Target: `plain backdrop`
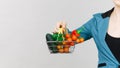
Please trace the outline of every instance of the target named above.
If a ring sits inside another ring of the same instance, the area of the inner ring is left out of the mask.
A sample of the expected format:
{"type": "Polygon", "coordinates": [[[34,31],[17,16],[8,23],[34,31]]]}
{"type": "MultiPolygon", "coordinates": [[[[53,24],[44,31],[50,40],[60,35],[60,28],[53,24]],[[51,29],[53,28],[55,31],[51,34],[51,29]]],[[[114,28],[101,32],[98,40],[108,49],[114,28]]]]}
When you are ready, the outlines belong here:
{"type": "Polygon", "coordinates": [[[77,44],[73,53],[71,54],[50,54],[46,43],[45,34],[48,33],[52,33],[52,32],[58,21],[66,21],[67,25],[67,27],[71,30],[73,30],[79,27],[85,23],[91,18],[93,14],[98,13],[104,12],[111,9],[114,5],[113,6],[112,0],[0,0],[0,68],[97,68],[98,57],[97,56],[97,49],[93,39],[91,39],[80,44],[77,44]]]}

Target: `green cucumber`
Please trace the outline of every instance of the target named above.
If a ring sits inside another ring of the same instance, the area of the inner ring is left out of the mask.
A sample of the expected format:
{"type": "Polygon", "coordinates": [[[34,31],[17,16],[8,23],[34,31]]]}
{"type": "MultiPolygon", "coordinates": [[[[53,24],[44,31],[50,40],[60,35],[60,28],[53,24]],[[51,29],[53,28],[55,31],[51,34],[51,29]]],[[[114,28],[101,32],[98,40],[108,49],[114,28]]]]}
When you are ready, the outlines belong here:
{"type": "MultiPolygon", "coordinates": [[[[51,52],[53,53],[57,53],[58,51],[56,45],[57,47],[56,42],[48,42],[50,43],[47,42],[48,47],[51,52]]],[[[54,41],[54,39],[52,35],[50,34],[46,34],[46,41],[54,41]]]]}

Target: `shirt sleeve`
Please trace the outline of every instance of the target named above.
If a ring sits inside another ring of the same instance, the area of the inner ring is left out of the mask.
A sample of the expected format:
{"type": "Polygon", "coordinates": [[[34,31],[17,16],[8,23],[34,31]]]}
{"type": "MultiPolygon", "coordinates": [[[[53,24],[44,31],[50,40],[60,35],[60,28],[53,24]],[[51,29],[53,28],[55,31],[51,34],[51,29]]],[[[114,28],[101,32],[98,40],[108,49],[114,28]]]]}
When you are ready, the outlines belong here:
{"type": "Polygon", "coordinates": [[[74,30],[79,30],[80,32],[80,37],[84,38],[84,42],[85,41],[91,38],[92,38],[92,30],[94,26],[95,28],[96,19],[95,18],[91,18],[91,19],[81,26],[78,28],[74,30]]]}

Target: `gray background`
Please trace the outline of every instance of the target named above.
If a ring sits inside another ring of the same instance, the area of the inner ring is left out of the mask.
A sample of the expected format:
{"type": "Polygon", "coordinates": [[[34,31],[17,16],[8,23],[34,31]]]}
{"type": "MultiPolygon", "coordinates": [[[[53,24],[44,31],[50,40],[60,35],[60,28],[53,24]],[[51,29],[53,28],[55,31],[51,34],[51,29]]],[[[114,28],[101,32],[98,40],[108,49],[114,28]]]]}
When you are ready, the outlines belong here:
{"type": "Polygon", "coordinates": [[[0,0],[0,68],[96,68],[98,59],[97,58],[97,49],[93,40],[93,39],[87,41],[83,43],[76,45],[75,51],[71,54],[50,54],[45,41],[45,34],[47,33],[51,33],[53,30],[57,22],[62,20],[67,22],[67,27],[71,30],[75,29],[79,27],[91,18],[93,14],[100,12],[104,12],[110,9],[114,6],[111,0],[0,0]]]}

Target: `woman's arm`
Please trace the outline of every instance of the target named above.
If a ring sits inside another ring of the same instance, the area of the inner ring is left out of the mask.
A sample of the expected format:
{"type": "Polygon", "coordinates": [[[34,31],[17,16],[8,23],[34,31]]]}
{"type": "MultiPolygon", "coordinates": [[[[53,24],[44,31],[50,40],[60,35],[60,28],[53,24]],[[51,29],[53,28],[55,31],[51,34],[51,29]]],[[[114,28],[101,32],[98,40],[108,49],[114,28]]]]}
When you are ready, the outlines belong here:
{"type": "MultiPolygon", "coordinates": [[[[80,31],[80,37],[83,37],[85,42],[87,40],[91,38],[92,38],[92,28],[95,27],[96,20],[97,19],[93,18],[91,19],[84,24],[80,27],[76,29],[74,29],[80,31]]],[[[71,32],[70,30],[69,32],[71,32]]]]}
{"type": "MultiPolygon", "coordinates": [[[[85,41],[91,38],[92,38],[92,28],[96,26],[96,20],[94,16],[93,18],[92,18],[84,24],[76,29],[74,30],[79,31],[80,31],[80,37],[84,38],[84,42],[85,41]]],[[[73,32],[71,31],[66,27],[66,23],[64,22],[59,22],[58,24],[57,22],[57,27],[55,29],[54,33],[58,32],[59,27],[62,26],[63,29],[67,29],[69,31],[67,32],[71,34],[73,32]]]]}

